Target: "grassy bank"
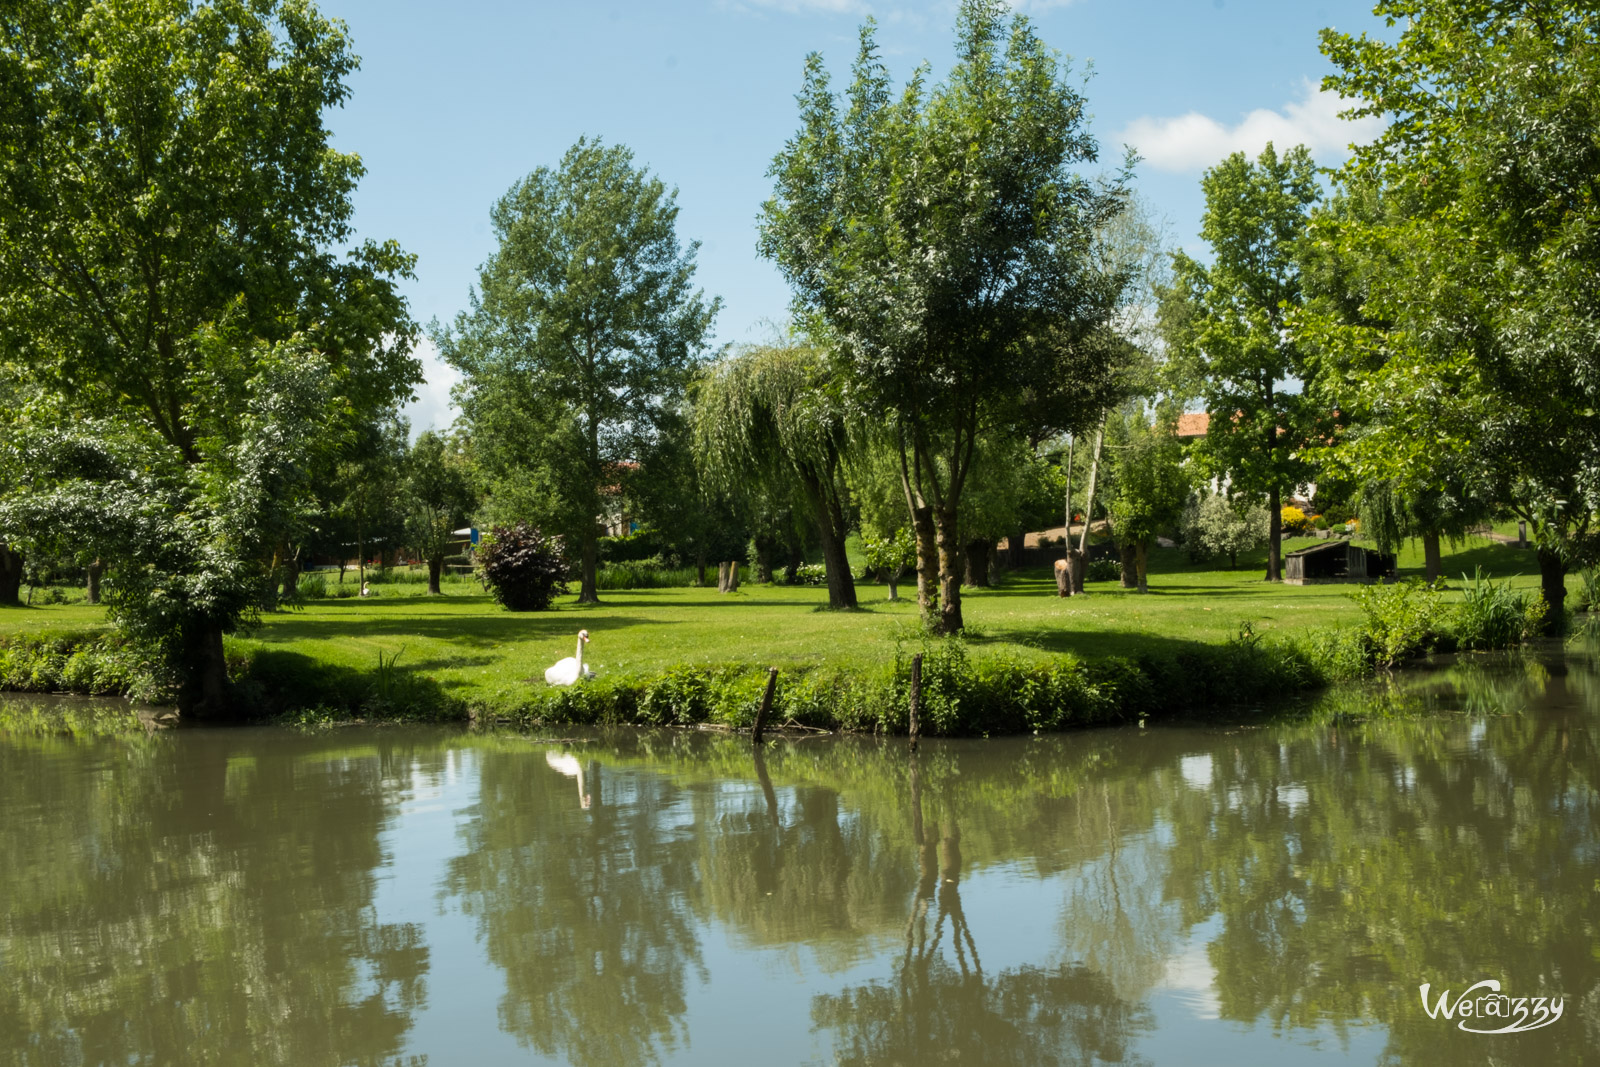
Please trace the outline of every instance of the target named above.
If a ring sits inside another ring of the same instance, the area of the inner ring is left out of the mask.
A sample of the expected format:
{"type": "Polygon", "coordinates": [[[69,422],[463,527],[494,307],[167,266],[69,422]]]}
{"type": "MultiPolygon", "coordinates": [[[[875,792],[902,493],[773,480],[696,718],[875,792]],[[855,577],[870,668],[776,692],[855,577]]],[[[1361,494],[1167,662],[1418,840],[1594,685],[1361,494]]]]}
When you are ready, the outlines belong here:
{"type": "MultiPolygon", "coordinates": [[[[970,591],[963,599],[969,633],[959,646],[927,642],[918,630],[914,600],[889,603],[885,586],[862,585],[860,612],[830,612],[822,588],[746,585],[733,595],[689,587],[604,592],[602,605],[578,607],[570,596],[546,614],[508,614],[470,584],[453,585],[439,599],[405,595],[313,600],[300,609],[269,615],[255,634],[228,643],[242,698],[260,710],[421,717],[492,717],[600,722],[748,722],[769,665],[781,668],[777,720],[856,729],[896,729],[904,723],[905,670],[912,653],[929,655],[929,725],[940,732],[999,732],[1148,716],[1204,706],[1235,706],[1348,676],[1364,666],[1354,637],[1363,614],[1341,586],[1295,587],[1263,583],[1259,552],[1232,571],[1189,565],[1180,551],[1154,552],[1150,594],[1140,595],[1101,581],[1084,598],[1058,599],[1044,571],[1014,573],[999,589],[970,591]],[[585,656],[601,677],[573,690],[553,690],[542,683],[543,668],[571,653],[580,627],[593,635],[585,656]]],[[[62,604],[0,611],[0,640],[18,648],[54,631],[92,635],[104,620],[98,608],[62,604]]],[[[1530,589],[1538,584],[1533,554],[1476,539],[1446,555],[1448,575],[1479,568],[1530,589]]],[[[73,653],[64,647],[49,652],[57,666],[0,671],[0,684],[13,688],[79,688],[65,668],[73,653]]],[[[1402,568],[1421,565],[1407,553],[1402,568]]]]}

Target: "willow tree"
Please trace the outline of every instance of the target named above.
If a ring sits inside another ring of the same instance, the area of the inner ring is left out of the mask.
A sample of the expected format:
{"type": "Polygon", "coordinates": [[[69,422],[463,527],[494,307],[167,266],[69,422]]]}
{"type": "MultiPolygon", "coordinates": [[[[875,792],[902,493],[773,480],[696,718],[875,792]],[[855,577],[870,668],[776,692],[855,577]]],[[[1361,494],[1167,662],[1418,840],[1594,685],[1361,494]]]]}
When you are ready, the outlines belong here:
{"type": "Polygon", "coordinates": [[[841,395],[851,408],[884,428],[897,454],[901,485],[918,544],[919,600],[925,616],[941,633],[961,630],[962,507],[980,433],[1020,433],[1031,398],[1071,396],[1075,369],[1073,341],[1109,318],[1121,281],[1096,270],[1091,253],[1096,227],[1123,207],[1122,178],[1104,186],[1074,173],[1073,166],[1096,160],[1098,144],[1086,129],[1085,98],[1068,83],[1063,61],[999,0],[965,0],[958,15],[955,65],[945,82],[929,86],[926,68],[920,68],[897,98],[878,55],[871,21],[862,29],[852,85],[842,100],[835,98],[820,54],[808,57],[799,98],[801,127],[771,164],[776,189],[762,211],[760,250],[775,261],[793,289],[793,311],[815,334],[830,337],[841,395]]]}
{"type": "Polygon", "coordinates": [[[855,608],[858,601],[844,545],[848,532],[843,464],[849,441],[845,414],[831,366],[824,353],[810,344],[794,343],[749,348],[709,366],[697,384],[694,408],[694,446],[709,484],[726,491],[738,489],[746,480],[759,480],[778,489],[797,482],[815,519],[824,557],[831,608],[855,608]]]}

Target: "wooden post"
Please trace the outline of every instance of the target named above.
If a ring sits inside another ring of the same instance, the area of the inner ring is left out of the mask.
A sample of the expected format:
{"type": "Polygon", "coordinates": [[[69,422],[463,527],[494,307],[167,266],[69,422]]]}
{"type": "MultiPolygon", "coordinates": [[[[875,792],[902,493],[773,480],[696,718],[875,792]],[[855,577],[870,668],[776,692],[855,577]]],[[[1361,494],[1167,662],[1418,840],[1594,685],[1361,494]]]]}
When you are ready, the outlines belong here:
{"type": "Polygon", "coordinates": [[[909,747],[914,753],[918,749],[920,725],[919,721],[921,688],[921,671],[923,655],[919,653],[914,655],[911,663],[909,727],[909,747]]]}
{"type": "Polygon", "coordinates": [[[763,697],[757,711],[754,723],[752,740],[754,744],[760,744],[762,737],[766,718],[770,709],[774,696],[778,672],[778,667],[769,667],[769,676],[763,697]]]}

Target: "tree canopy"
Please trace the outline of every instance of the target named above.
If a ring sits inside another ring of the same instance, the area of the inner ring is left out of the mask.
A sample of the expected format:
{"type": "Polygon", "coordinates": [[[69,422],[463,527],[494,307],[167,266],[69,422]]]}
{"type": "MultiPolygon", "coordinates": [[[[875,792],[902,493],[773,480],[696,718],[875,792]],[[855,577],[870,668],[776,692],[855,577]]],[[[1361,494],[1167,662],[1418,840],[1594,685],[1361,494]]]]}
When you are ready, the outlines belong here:
{"type": "MultiPolygon", "coordinates": [[[[549,471],[543,513],[520,516],[550,526],[550,518],[581,547],[582,563],[580,602],[596,602],[597,529],[606,490],[618,483],[621,464],[637,463],[671,413],[706,342],[720,301],[691,288],[698,242],[683,246],[678,239],[676,193],[634,163],[631,150],[585,139],[571,147],[557,168],[541,167],[514,185],[490,212],[498,246],[480,271],[479,287],[452,329],[434,328],[442,354],[466,376],[463,410],[471,424],[497,425],[524,439],[532,429],[566,458],[549,471]]],[[[546,448],[529,441],[528,460],[546,448]]]]}
{"type": "Polygon", "coordinates": [[[1551,626],[1560,626],[1567,567],[1595,558],[1600,509],[1600,296],[1592,282],[1600,265],[1600,206],[1594,185],[1600,164],[1600,16],[1591,5],[1566,0],[1458,5],[1382,0],[1375,12],[1404,27],[1392,42],[1324,30],[1321,47],[1338,68],[1324,86],[1365,101],[1353,114],[1385,116],[1390,124],[1373,143],[1359,148],[1337,178],[1350,195],[1382,199],[1381,208],[1329,219],[1318,238],[1357,275],[1363,316],[1308,318],[1300,332],[1334,358],[1341,373],[1328,384],[1338,402],[1366,415],[1370,431],[1341,449],[1341,460],[1362,479],[1401,478],[1423,489],[1450,491],[1449,478],[1468,471],[1484,496],[1527,520],[1536,540],[1551,626]]]}
{"type": "Polygon", "coordinates": [[[1042,396],[1070,407],[1085,358],[1075,346],[1108,320],[1123,280],[1095,270],[1091,254],[1096,227],[1123,207],[1120,181],[1101,186],[1071,169],[1098,158],[1082,95],[1068,83],[1063,61],[999,0],[965,0],[957,16],[956,63],[945,82],[931,85],[924,66],[896,98],[878,54],[873,23],[863,26],[851,87],[836,98],[820,54],[809,56],[799,97],[801,126],[773,162],[774,196],[762,207],[760,247],[790,282],[796,316],[833,345],[847,403],[886,426],[899,452],[902,486],[919,545],[919,597],[925,611],[945,633],[962,628],[960,508],[979,435],[1015,426],[1042,396]]]}
{"type": "MultiPolygon", "coordinates": [[[[356,63],[343,27],[304,2],[197,5],[190,0],[18,0],[0,16],[0,333],[14,347],[40,414],[17,445],[40,456],[30,467],[29,494],[56,499],[74,518],[80,550],[139,563],[112,569],[112,617],[169,653],[188,706],[224,713],[221,634],[249,617],[244,585],[264,579],[275,538],[293,529],[306,483],[350,428],[405,399],[422,375],[410,351],[414,330],[397,287],[413,260],[391,243],[354,242],[352,193],[363,168],[357,155],[335,151],[322,115],[345,100],[356,63]]],[[[6,538],[55,537],[61,525],[25,498],[5,511],[6,538]]]]}
{"type": "Polygon", "coordinates": [[[1281,495],[1306,477],[1299,450],[1315,421],[1315,408],[1291,380],[1306,378],[1306,365],[1287,330],[1285,317],[1301,300],[1299,252],[1309,210],[1319,197],[1312,158],[1302,146],[1279,155],[1270,142],[1255,163],[1237,152],[1204,174],[1202,185],[1206,200],[1201,233],[1213,250],[1209,267],[1181,252],[1175,255],[1176,284],[1168,292],[1164,314],[1167,344],[1180,376],[1199,396],[1210,416],[1209,430],[1194,448],[1212,473],[1228,477],[1236,489],[1266,494],[1271,524],[1266,579],[1281,578],[1281,495]]]}

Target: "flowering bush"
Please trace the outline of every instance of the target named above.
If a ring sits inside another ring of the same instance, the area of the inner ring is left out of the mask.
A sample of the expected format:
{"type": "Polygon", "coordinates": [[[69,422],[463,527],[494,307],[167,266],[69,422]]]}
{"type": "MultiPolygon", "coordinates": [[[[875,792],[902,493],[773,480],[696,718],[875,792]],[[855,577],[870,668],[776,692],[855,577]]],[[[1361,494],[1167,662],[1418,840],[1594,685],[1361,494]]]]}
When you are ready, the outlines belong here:
{"type": "Polygon", "coordinates": [[[1297,534],[1302,533],[1307,529],[1308,519],[1304,511],[1294,506],[1285,506],[1280,511],[1282,527],[1285,532],[1297,534]]]}

